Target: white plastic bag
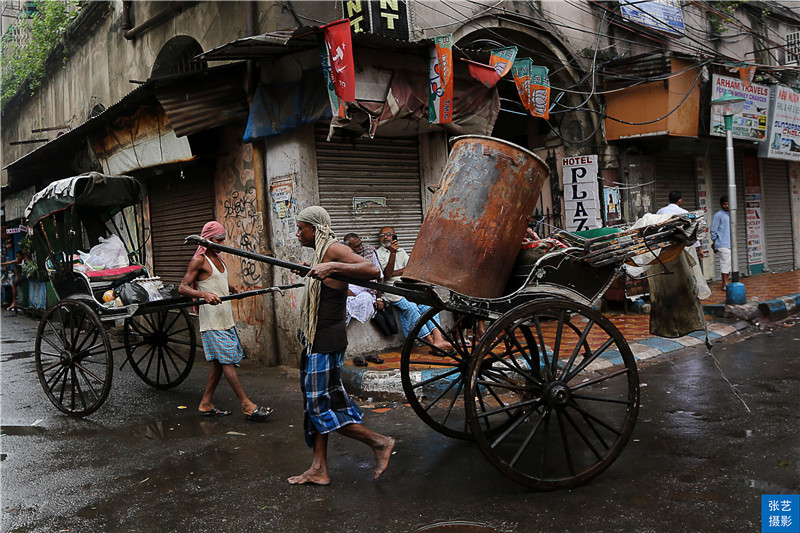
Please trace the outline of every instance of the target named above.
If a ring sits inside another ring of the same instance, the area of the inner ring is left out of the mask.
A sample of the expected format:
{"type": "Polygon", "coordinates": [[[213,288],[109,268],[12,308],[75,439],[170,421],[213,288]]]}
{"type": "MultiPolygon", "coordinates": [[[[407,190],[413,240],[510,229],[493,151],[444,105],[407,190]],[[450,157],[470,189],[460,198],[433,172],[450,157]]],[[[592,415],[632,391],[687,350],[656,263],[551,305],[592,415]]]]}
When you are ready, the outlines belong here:
{"type": "Polygon", "coordinates": [[[113,235],[106,239],[99,237],[100,243],[91,248],[89,255],[98,257],[104,265],[106,269],[120,268],[129,266],[129,262],[126,250],[124,244],[118,236],[113,235]]]}
{"type": "Polygon", "coordinates": [[[77,271],[81,271],[102,270],[106,268],[104,263],[102,259],[97,256],[78,250],[78,253],[83,264],[84,265],[80,265],[76,264],[73,268],[77,271]]]}

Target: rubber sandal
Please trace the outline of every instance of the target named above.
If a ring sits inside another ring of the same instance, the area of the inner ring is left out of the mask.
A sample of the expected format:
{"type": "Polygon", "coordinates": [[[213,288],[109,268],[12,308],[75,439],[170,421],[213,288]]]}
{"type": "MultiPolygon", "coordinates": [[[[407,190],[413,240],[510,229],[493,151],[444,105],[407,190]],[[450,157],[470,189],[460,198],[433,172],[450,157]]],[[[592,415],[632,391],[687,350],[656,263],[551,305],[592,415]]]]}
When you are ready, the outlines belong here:
{"type": "Polygon", "coordinates": [[[246,419],[250,421],[264,421],[268,419],[271,415],[274,410],[270,407],[259,406],[254,409],[252,413],[246,415],[246,419]]]}
{"type": "Polygon", "coordinates": [[[199,416],[208,417],[216,417],[227,416],[231,414],[231,411],[221,408],[217,408],[215,407],[208,411],[202,411],[198,410],[199,416]]]}
{"type": "Polygon", "coordinates": [[[376,364],[383,364],[385,360],[376,355],[372,354],[365,357],[365,361],[376,364]]]}
{"type": "Polygon", "coordinates": [[[356,366],[362,367],[367,366],[367,362],[363,356],[358,356],[353,359],[353,364],[356,366]]]}

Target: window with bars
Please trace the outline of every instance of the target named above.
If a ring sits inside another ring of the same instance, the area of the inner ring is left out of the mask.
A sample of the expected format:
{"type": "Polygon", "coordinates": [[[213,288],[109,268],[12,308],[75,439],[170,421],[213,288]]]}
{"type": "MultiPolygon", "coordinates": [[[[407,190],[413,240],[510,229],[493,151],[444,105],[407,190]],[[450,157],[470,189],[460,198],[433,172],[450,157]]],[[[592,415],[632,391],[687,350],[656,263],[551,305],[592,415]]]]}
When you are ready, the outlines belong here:
{"type": "Polygon", "coordinates": [[[800,64],[800,31],[798,32],[788,33],[786,36],[786,55],[785,64],[800,64]]]}

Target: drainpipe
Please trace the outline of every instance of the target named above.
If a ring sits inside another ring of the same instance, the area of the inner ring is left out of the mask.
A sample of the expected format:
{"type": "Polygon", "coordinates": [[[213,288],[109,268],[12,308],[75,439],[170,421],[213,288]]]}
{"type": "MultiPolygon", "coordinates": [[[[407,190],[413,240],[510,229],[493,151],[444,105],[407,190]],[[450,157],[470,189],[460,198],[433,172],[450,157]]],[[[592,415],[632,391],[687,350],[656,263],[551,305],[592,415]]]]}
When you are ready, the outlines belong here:
{"type": "Polygon", "coordinates": [[[181,11],[185,8],[198,3],[195,1],[180,1],[172,2],[168,7],[144,22],[132,28],[130,8],[133,1],[123,1],[123,18],[121,26],[125,39],[130,40],[135,39],[138,35],[168,19],[181,11]]]}

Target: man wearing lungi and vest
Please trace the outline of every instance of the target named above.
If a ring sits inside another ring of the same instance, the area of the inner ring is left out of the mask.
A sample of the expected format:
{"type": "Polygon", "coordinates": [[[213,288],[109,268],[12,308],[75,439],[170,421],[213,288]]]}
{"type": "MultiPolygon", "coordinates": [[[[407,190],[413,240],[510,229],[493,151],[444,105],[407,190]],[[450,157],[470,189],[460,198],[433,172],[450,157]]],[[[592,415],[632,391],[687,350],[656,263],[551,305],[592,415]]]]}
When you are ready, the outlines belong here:
{"type": "MultiPolygon", "coordinates": [[[[236,291],[228,284],[228,270],[223,260],[215,251],[199,245],[179,287],[179,292],[186,296],[204,299],[209,305],[199,305],[199,321],[201,336],[205,357],[212,365],[203,397],[198,408],[200,415],[209,417],[226,416],[232,414],[229,410],[215,407],[212,401],[212,396],[223,374],[241,403],[241,408],[247,419],[254,421],[264,421],[271,415],[272,409],[268,407],[260,407],[248,399],[241,386],[235,368],[243,358],[243,352],[236,330],[230,301],[223,301],[219,298],[236,291]]],[[[212,221],[204,224],[201,237],[220,244],[226,239],[226,231],[220,223],[212,221]]]]}
{"type": "Polygon", "coordinates": [[[362,425],[363,413],[347,394],[341,381],[341,370],[347,344],[345,320],[348,289],[347,283],[329,278],[333,273],[356,279],[367,280],[381,277],[378,267],[339,242],[330,227],[330,217],[323,208],[315,206],[302,210],[297,217],[297,237],[302,245],[314,249],[314,259],[307,277],[305,290],[301,306],[302,311],[299,336],[304,348],[301,364],[301,388],[304,395],[304,427],[306,443],[313,448],[312,466],[304,473],[288,478],[289,484],[330,484],[330,478],[327,467],[327,453],[328,433],[335,431],[344,436],[361,441],[372,448],[376,461],[373,478],[377,478],[385,471],[395,442],[393,438],[376,433],[362,425]]]}

